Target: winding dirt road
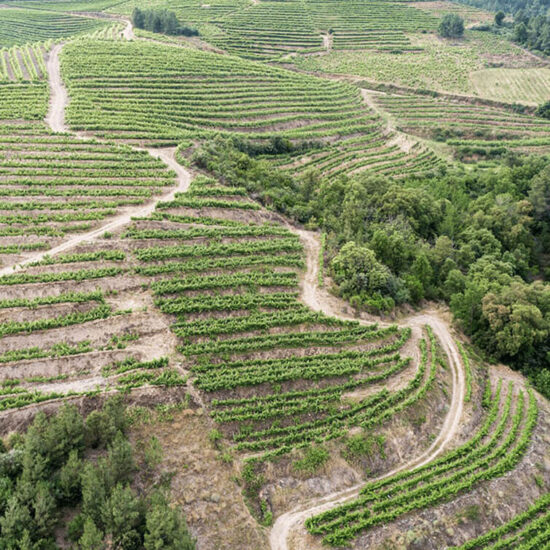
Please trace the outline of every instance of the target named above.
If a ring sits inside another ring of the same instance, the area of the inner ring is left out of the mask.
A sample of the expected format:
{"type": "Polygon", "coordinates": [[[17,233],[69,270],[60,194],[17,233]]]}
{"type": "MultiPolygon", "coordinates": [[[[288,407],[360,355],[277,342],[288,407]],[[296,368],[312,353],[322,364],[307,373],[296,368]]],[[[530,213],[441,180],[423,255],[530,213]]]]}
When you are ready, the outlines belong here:
{"type": "Polygon", "coordinates": [[[123,36],[126,40],[130,41],[135,39],[135,36],[133,30],[133,25],[130,19],[126,21],[126,26],[123,32],[123,36]]]}
{"type": "MultiPolygon", "coordinates": [[[[371,481],[388,477],[396,473],[424,465],[432,461],[445,450],[460,429],[466,385],[464,372],[458,350],[447,325],[434,313],[429,312],[404,319],[401,323],[410,326],[430,325],[446,353],[452,372],[453,387],[450,406],[440,433],[427,450],[418,457],[371,481]]],[[[357,497],[365,483],[361,483],[343,491],[336,492],[310,501],[278,517],[270,532],[270,550],[289,550],[288,541],[290,534],[294,531],[301,535],[305,535],[304,523],[306,519],[357,497]]],[[[303,230],[295,230],[304,245],[306,252],[306,272],[302,285],[301,299],[312,309],[343,319],[353,320],[353,318],[342,315],[336,305],[337,300],[318,286],[318,275],[319,241],[314,233],[303,230]]],[[[295,550],[306,550],[305,546],[297,546],[295,550]]],[[[387,323],[377,321],[381,326],[387,323]]],[[[359,321],[366,324],[370,321],[359,321]]]]}
{"type": "Polygon", "coordinates": [[[412,136],[397,129],[391,116],[374,101],[372,94],[377,93],[363,88],[361,88],[361,95],[364,102],[371,110],[378,114],[381,119],[386,122],[386,126],[384,130],[385,134],[390,138],[386,145],[389,146],[397,145],[402,151],[408,154],[419,142],[412,136]]]}

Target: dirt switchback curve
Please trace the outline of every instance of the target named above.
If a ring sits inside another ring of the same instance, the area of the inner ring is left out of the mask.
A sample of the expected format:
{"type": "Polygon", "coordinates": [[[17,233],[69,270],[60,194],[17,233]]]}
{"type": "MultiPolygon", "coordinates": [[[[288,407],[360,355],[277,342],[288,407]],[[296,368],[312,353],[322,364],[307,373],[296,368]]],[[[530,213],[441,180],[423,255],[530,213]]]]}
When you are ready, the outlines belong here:
{"type": "MultiPolygon", "coordinates": [[[[441,430],[437,437],[426,451],[414,459],[377,478],[368,481],[374,481],[391,476],[401,471],[421,466],[432,461],[445,450],[460,429],[465,392],[465,375],[458,350],[446,323],[435,313],[427,312],[404,319],[401,323],[407,326],[417,326],[430,325],[446,353],[452,372],[453,387],[450,406],[441,430]]],[[[306,519],[357,497],[365,482],[344,490],[314,499],[278,517],[270,532],[270,550],[293,550],[288,545],[288,540],[292,531],[300,529],[303,534],[305,530],[303,525],[306,519]]],[[[306,272],[302,285],[302,299],[310,308],[341,319],[353,320],[353,318],[342,315],[334,304],[338,301],[318,286],[318,273],[319,243],[315,233],[303,230],[296,230],[306,249],[306,272]]],[[[378,322],[381,326],[388,323],[378,322]]]]}

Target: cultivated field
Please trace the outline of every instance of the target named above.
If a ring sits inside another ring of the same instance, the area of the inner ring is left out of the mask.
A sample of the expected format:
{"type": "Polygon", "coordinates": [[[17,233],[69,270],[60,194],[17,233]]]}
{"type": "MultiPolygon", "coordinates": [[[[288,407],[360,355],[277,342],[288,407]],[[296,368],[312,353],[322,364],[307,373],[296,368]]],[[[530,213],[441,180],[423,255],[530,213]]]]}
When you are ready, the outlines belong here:
{"type": "Polygon", "coordinates": [[[410,35],[410,50],[398,48],[391,52],[380,52],[375,55],[366,55],[360,51],[332,52],[322,56],[300,56],[294,61],[297,67],[310,71],[360,76],[375,82],[389,83],[407,87],[465,94],[478,95],[495,99],[491,94],[496,87],[487,87],[484,96],[477,88],[475,82],[476,74],[495,63],[507,67],[531,67],[541,62],[511,43],[486,33],[475,31],[466,31],[464,39],[453,41],[444,40],[433,34],[410,35]]]}
{"type": "Polygon", "coordinates": [[[510,103],[517,102],[532,105],[537,105],[547,100],[550,87],[550,69],[543,67],[535,68],[515,68],[508,69],[500,68],[488,69],[474,72],[471,76],[472,87],[476,94],[482,97],[510,103]]]}
{"type": "Polygon", "coordinates": [[[380,107],[390,114],[400,129],[407,133],[447,142],[466,157],[479,155],[488,157],[497,156],[506,148],[519,151],[534,151],[544,154],[550,150],[550,124],[548,120],[514,112],[509,109],[441,97],[437,98],[407,95],[376,95],[376,100],[380,107]]]}
{"type": "Polygon", "coordinates": [[[5,47],[15,45],[22,45],[28,42],[44,41],[50,39],[54,39],[83,34],[104,26],[109,22],[100,19],[74,16],[68,14],[32,9],[27,9],[0,7],[0,46],[5,47]]]}
{"type": "MultiPolygon", "coordinates": [[[[363,227],[379,223],[379,238],[392,225],[414,240],[409,221],[431,216],[423,259],[442,253],[439,271],[457,272],[456,285],[468,283],[452,257],[460,236],[440,238],[433,227],[453,224],[457,212],[444,200],[423,201],[412,185],[428,187],[434,174],[448,175],[455,162],[466,161],[489,167],[502,153],[550,152],[550,122],[508,102],[537,103],[543,99],[547,68],[526,68],[540,61],[500,38],[469,31],[463,42],[441,41],[434,33],[441,13],[458,12],[476,21],[486,21],[487,13],[442,2],[340,1],[153,0],[148,7],[174,9],[181,20],[201,28],[201,41],[134,31],[124,19],[139,2],[18,0],[0,13],[0,107],[0,433],[9,445],[40,411],[50,413],[70,401],[86,414],[108,395],[121,394],[133,405],[132,437],[157,436],[165,475],[156,477],[152,467],[142,474],[180,506],[200,550],[319,550],[328,546],[409,550],[542,549],[550,545],[550,406],[522,375],[501,365],[487,363],[450,319],[448,307],[425,301],[377,317],[344,301],[328,275],[326,243],[349,237],[315,230],[322,221],[313,219],[304,227],[279,213],[244,176],[253,159],[283,170],[300,193],[311,170],[336,192],[350,186],[363,227]],[[291,153],[250,157],[238,150],[236,165],[223,165],[218,179],[189,161],[194,150],[219,136],[255,146],[288,141],[291,153]],[[379,177],[368,181],[396,193],[396,211],[419,210],[401,218],[392,211],[384,227],[362,203],[361,173],[379,177]],[[498,58],[506,68],[486,68],[498,58]]],[[[494,277],[512,279],[505,252],[494,277]]],[[[7,468],[18,455],[0,446],[0,465],[7,468]]],[[[0,497],[0,540],[10,517],[0,497]]],[[[525,197],[516,197],[525,218],[532,210],[525,197]]],[[[541,321],[524,303],[515,313],[541,321]]],[[[485,195],[509,193],[504,181],[485,195]]],[[[498,218],[495,231],[506,232],[506,223],[498,218]]],[[[326,199],[319,189],[312,189],[314,200],[326,199]]],[[[510,193],[495,200],[510,205],[510,193]]],[[[523,235],[519,221],[510,233],[523,235]]],[[[66,531],[66,517],[60,519],[59,532],[66,531]]],[[[369,267],[356,276],[368,280],[369,267]]],[[[521,243],[520,252],[536,254],[521,243]]]]}

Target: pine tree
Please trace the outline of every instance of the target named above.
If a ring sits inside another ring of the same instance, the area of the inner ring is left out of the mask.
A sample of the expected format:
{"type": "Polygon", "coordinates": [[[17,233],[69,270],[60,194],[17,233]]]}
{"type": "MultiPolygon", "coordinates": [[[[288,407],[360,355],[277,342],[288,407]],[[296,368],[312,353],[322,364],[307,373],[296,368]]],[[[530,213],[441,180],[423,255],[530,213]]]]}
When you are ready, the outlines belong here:
{"type": "Polygon", "coordinates": [[[103,540],[104,539],[103,534],[97,527],[91,518],[87,518],[84,525],[84,530],[82,535],[79,541],[79,545],[81,550],[103,550],[105,547],[103,540]]]}
{"type": "Polygon", "coordinates": [[[70,454],[68,460],[59,472],[58,482],[58,486],[61,492],[61,496],[65,502],[70,503],[75,502],[80,496],[81,481],[80,479],[82,467],[82,462],[78,456],[77,450],[73,450],[70,454]]]}
{"type": "Polygon", "coordinates": [[[108,462],[108,468],[113,480],[113,483],[126,482],[130,480],[132,474],[135,469],[132,447],[130,443],[120,431],[118,433],[109,449],[108,462]]]}
{"type": "Polygon", "coordinates": [[[146,522],[146,531],[144,541],[145,550],[194,550],[195,546],[193,539],[188,532],[179,512],[168,505],[164,496],[160,493],[156,493],[152,498],[151,505],[147,513],[146,522]]]}
{"type": "Polygon", "coordinates": [[[89,463],[85,465],[81,478],[82,490],[82,511],[84,515],[88,516],[98,525],[102,526],[102,510],[105,504],[109,488],[107,485],[102,467],[103,463],[100,462],[97,467],[89,463]]]}
{"type": "Polygon", "coordinates": [[[113,490],[111,495],[103,511],[103,518],[106,531],[112,535],[113,547],[128,549],[140,546],[140,536],[136,529],[140,522],[140,503],[130,487],[118,484],[113,490]]]}

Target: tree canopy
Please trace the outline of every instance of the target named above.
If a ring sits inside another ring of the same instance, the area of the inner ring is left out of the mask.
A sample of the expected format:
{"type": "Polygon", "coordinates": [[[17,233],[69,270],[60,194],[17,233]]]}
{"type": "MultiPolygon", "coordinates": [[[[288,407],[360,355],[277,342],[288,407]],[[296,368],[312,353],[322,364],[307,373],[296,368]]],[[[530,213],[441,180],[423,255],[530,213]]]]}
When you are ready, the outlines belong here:
{"type": "Polygon", "coordinates": [[[132,13],[132,22],[135,27],[140,29],[144,29],[151,32],[168,34],[169,35],[176,35],[195,36],[199,34],[197,30],[187,26],[182,25],[178,20],[176,14],[172,11],[164,9],[147,9],[143,10],[137,7],[135,7],[132,13]]]}
{"type": "Polygon", "coordinates": [[[464,20],[459,16],[455,14],[447,14],[443,16],[438,28],[438,32],[442,37],[447,38],[459,38],[463,36],[464,32],[464,20]]]}
{"type": "Polygon", "coordinates": [[[0,550],[56,548],[54,534],[61,526],[66,529],[70,540],[82,550],[100,550],[107,548],[158,550],[194,550],[194,543],[179,512],[169,506],[166,496],[156,491],[139,495],[131,488],[135,466],[132,446],[122,430],[126,423],[126,414],[122,399],[118,396],[107,401],[102,410],[97,412],[103,415],[103,425],[108,429],[101,442],[89,435],[89,429],[95,430],[95,422],[86,422],[74,406],[66,404],[55,415],[48,417],[40,411],[24,436],[9,445],[0,445],[0,550]],[[60,524],[63,507],[75,507],[81,511],[66,526],[60,524]],[[101,454],[97,460],[85,459],[85,451],[89,450],[91,441],[95,443],[101,454]]]}

